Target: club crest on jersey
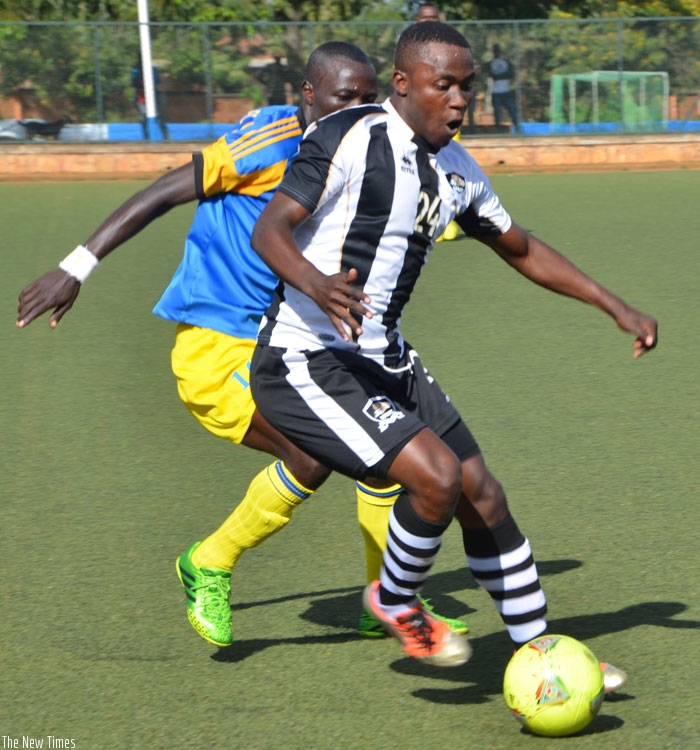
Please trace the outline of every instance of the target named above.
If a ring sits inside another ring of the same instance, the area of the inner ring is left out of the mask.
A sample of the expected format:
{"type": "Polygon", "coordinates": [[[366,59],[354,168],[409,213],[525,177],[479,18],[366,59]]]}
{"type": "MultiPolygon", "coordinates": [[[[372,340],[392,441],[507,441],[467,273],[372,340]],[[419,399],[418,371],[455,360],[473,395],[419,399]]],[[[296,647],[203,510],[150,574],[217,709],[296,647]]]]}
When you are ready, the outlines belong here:
{"type": "Polygon", "coordinates": [[[460,175],[456,173],[450,173],[446,176],[454,193],[460,196],[464,196],[466,189],[466,182],[464,178],[460,175]]]}
{"type": "Polygon", "coordinates": [[[405,414],[401,411],[397,409],[391,400],[384,396],[378,396],[369,399],[363,409],[363,413],[370,419],[378,424],[380,432],[384,432],[392,424],[396,421],[404,418],[405,414]]]}

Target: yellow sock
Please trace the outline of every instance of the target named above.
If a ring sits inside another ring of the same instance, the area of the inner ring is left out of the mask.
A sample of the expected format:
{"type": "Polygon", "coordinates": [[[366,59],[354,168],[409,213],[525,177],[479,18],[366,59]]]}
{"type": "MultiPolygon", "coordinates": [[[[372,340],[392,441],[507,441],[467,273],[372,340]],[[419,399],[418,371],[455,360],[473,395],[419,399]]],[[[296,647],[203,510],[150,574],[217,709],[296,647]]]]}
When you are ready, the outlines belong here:
{"type": "Polygon", "coordinates": [[[207,567],[231,571],[243,552],[259,545],[266,539],[281,530],[290,521],[293,512],[312,492],[298,483],[282,461],[276,461],[258,474],[252,481],[245,496],[235,510],[215,532],[205,539],[192,555],[192,563],[198,567],[207,567]]]}
{"type": "Polygon", "coordinates": [[[402,491],[402,487],[398,484],[382,490],[374,489],[358,481],[356,487],[358,506],[358,518],[365,543],[367,584],[379,578],[389,525],[389,514],[394,503],[402,491]]]}

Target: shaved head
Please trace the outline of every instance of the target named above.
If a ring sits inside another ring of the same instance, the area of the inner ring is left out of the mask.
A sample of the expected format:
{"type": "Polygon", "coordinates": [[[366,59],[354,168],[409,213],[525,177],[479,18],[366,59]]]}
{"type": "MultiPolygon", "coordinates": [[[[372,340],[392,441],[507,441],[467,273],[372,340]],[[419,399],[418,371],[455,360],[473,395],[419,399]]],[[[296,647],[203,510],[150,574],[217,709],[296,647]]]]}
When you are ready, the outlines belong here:
{"type": "Polygon", "coordinates": [[[320,78],[326,74],[333,61],[343,60],[364,65],[373,66],[372,62],[365,52],[355,45],[345,42],[331,41],[321,45],[314,50],[308,60],[304,73],[304,79],[308,81],[313,85],[317,85],[320,78]]]}
{"type": "Polygon", "coordinates": [[[377,74],[372,62],[363,50],[350,43],[333,41],[321,45],[313,51],[306,65],[302,87],[302,112],[306,125],[341,109],[348,107],[375,102],[378,92],[377,74]]]}
{"type": "Polygon", "coordinates": [[[391,101],[396,110],[413,131],[437,151],[444,146],[459,132],[466,111],[473,98],[473,86],[475,75],[474,61],[469,42],[453,27],[443,23],[426,21],[409,26],[399,38],[395,53],[391,101]]]}
{"type": "Polygon", "coordinates": [[[445,23],[430,21],[412,24],[400,36],[395,50],[394,61],[394,68],[398,70],[405,70],[420,57],[426,54],[428,46],[434,43],[438,43],[456,46],[471,50],[469,43],[463,35],[453,27],[445,23]]]}

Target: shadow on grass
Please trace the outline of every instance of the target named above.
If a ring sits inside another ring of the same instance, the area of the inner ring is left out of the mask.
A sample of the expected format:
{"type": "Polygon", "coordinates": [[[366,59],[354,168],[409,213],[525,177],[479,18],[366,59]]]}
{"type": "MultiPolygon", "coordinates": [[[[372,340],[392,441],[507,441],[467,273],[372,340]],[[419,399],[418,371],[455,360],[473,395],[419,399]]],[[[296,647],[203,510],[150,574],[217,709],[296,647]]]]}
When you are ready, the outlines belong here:
{"type": "MultiPolygon", "coordinates": [[[[450,669],[436,669],[409,658],[398,659],[390,667],[397,673],[440,681],[443,687],[424,687],[413,691],[414,697],[438,704],[477,704],[490,701],[502,693],[502,676],[512,651],[512,644],[504,629],[498,632],[470,639],[475,652],[466,666],[450,669]],[[453,687],[444,687],[445,682],[458,683],[453,687]]],[[[238,640],[231,647],[219,650],[211,656],[214,661],[236,663],[246,659],[265,649],[283,644],[304,645],[339,645],[358,639],[357,629],[361,608],[362,585],[311,592],[295,593],[284,597],[239,603],[233,606],[234,616],[236,611],[301,599],[310,599],[309,608],[299,616],[317,625],[341,629],[345,632],[282,638],[238,640]]],[[[584,641],[608,634],[648,625],[676,629],[700,629],[700,621],[672,619],[689,608],[681,602],[646,602],[611,611],[557,619],[549,621],[549,631],[569,634],[584,641]]],[[[424,592],[439,613],[454,617],[461,617],[475,611],[449,593],[477,589],[475,583],[464,567],[456,570],[436,573],[430,577],[424,592]]],[[[541,577],[561,574],[582,566],[581,560],[539,561],[538,568],[541,577]]],[[[617,729],[623,723],[615,717],[602,716],[582,734],[593,734],[617,729]]],[[[609,702],[635,699],[631,694],[619,693],[608,697],[609,702]]]]}
{"type": "MultiPolygon", "coordinates": [[[[338,616],[352,609],[352,626],[356,625],[361,606],[360,600],[363,586],[346,587],[313,592],[293,593],[285,596],[249,602],[242,602],[232,605],[231,609],[236,611],[314,597],[324,597],[331,594],[347,594],[330,600],[320,599],[312,602],[309,611],[303,614],[302,618],[317,624],[344,627],[350,624],[350,620],[340,621],[338,616]]],[[[476,611],[448,594],[448,593],[478,589],[477,585],[466,567],[455,570],[431,574],[423,593],[430,601],[437,611],[453,617],[476,611]]],[[[581,566],[581,561],[577,560],[538,561],[537,566],[540,577],[546,577],[567,572],[581,566]]]]}
{"type": "MultiPolygon", "coordinates": [[[[436,670],[410,658],[400,659],[392,664],[391,668],[398,673],[460,683],[457,688],[422,688],[413,692],[414,696],[434,703],[447,704],[484,703],[490,696],[502,693],[502,677],[512,652],[510,642],[504,631],[469,640],[475,650],[468,664],[458,668],[436,670]]],[[[584,641],[600,636],[648,625],[676,629],[700,629],[700,622],[693,620],[675,620],[671,618],[687,610],[687,606],[678,602],[649,602],[630,606],[614,611],[550,620],[549,632],[569,634],[584,641]]],[[[614,701],[633,700],[634,696],[624,693],[618,693],[606,699],[614,701]]]]}
{"type": "Polygon", "coordinates": [[[363,588],[356,586],[347,587],[323,590],[324,591],[294,593],[280,597],[249,602],[242,602],[230,605],[232,610],[236,611],[248,609],[302,599],[307,599],[314,596],[325,596],[331,594],[351,592],[355,594],[362,591],[363,588]]]}
{"type": "Polygon", "coordinates": [[[353,631],[313,636],[304,636],[284,638],[236,640],[233,645],[220,649],[211,655],[211,660],[227,663],[238,663],[268,648],[284,644],[291,645],[323,645],[340,644],[357,640],[357,633],[353,631]]]}
{"type": "MultiPolygon", "coordinates": [[[[590,725],[581,731],[573,735],[561,737],[553,738],[559,741],[591,735],[601,734],[619,729],[624,725],[624,721],[618,717],[599,714],[590,725]]],[[[535,735],[527,729],[521,728],[521,735],[534,737],[535,735]]]]}
{"type": "MultiPolygon", "coordinates": [[[[361,600],[363,585],[312,592],[295,593],[276,598],[236,603],[232,606],[234,621],[239,611],[302,599],[311,599],[308,609],[300,615],[301,619],[325,627],[351,630],[349,634],[339,634],[341,641],[355,638],[362,608],[361,600]]],[[[466,567],[457,570],[437,573],[431,576],[423,593],[438,613],[462,618],[476,610],[447,593],[478,589],[466,567]]],[[[303,637],[277,641],[273,640],[237,641],[231,648],[231,653],[227,655],[225,649],[212,657],[222,661],[241,661],[257,651],[279,643],[313,643],[324,642],[324,637],[330,642],[337,642],[336,634],[326,636],[303,637]]],[[[563,573],[580,566],[582,562],[574,560],[544,561],[538,564],[541,577],[563,573]]]]}
{"type": "MultiPolygon", "coordinates": [[[[409,658],[399,659],[390,665],[395,672],[410,676],[456,683],[455,687],[424,687],[413,690],[411,694],[417,699],[444,705],[476,705],[502,699],[502,676],[512,651],[512,644],[504,631],[470,639],[475,651],[468,664],[452,669],[438,669],[409,658]]],[[[301,617],[315,623],[349,628],[348,632],[274,639],[254,639],[236,642],[233,646],[218,651],[210,657],[218,662],[238,663],[269,647],[285,644],[302,645],[340,645],[357,639],[357,625],[361,587],[317,592],[304,595],[324,597],[313,601],[301,617]],[[324,596],[340,592],[341,596],[324,596]]],[[[676,620],[671,618],[687,610],[687,606],[679,602],[649,602],[626,607],[616,611],[558,619],[550,621],[550,632],[570,633],[584,641],[598,636],[647,625],[677,629],[700,629],[700,622],[693,620],[676,620]]],[[[605,734],[620,729],[625,723],[619,717],[604,713],[605,707],[594,721],[574,737],[605,734]]],[[[436,586],[455,590],[465,581],[464,570],[434,575],[436,586]]],[[[579,565],[565,561],[541,565],[546,574],[555,574],[579,565]]],[[[606,704],[612,707],[615,703],[635,699],[632,694],[616,693],[606,697],[606,704]]],[[[244,609],[270,602],[248,603],[244,609]]],[[[435,603],[442,601],[442,597],[435,596],[435,603]]],[[[522,729],[520,734],[529,735],[528,730],[522,729]]],[[[288,598],[299,598],[303,595],[296,595],[288,598]]]]}

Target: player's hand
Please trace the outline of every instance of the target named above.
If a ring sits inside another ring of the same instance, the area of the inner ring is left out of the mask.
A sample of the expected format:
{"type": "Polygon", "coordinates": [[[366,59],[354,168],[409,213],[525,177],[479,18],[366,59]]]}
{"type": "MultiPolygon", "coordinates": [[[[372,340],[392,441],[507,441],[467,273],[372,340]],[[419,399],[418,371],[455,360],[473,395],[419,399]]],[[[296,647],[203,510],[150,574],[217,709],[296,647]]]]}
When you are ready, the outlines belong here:
{"type": "Polygon", "coordinates": [[[351,335],[360,336],[363,332],[360,323],[361,317],[371,318],[373,313],[361,303],[369,304],[372,300],[362,290],[351,284],[357,279],[358,273],[356,269],[352,269],[346,273],[339,273],[329,276],[319,274],[318,280],[314,285],[313,292],[310,296],[328,316],[344,341],[350,341],[351,335]]]}
{"type": "Polygon", "coordinates": [[[31,283],[20,293],[18,303],[18,315],[16,323],[17,327],[23,328],[48,310],[53,308],[54,312],[49,319],[50,328],[55,328],[63,316],[72,306],[79,293],[81,285],[79,281],[61,269],[57,268],[47,273],[31,283]]]}
{"type": "Polygon", "coordinates": [[[632,308],[625,307],[621,314],[616,319],[618,326],[623,330],[633,334],[636,338],[633,347],[634,351],[633,356],[636,359],[656,347],[658,340],[658,324],[656,320],[632,308]]]}

